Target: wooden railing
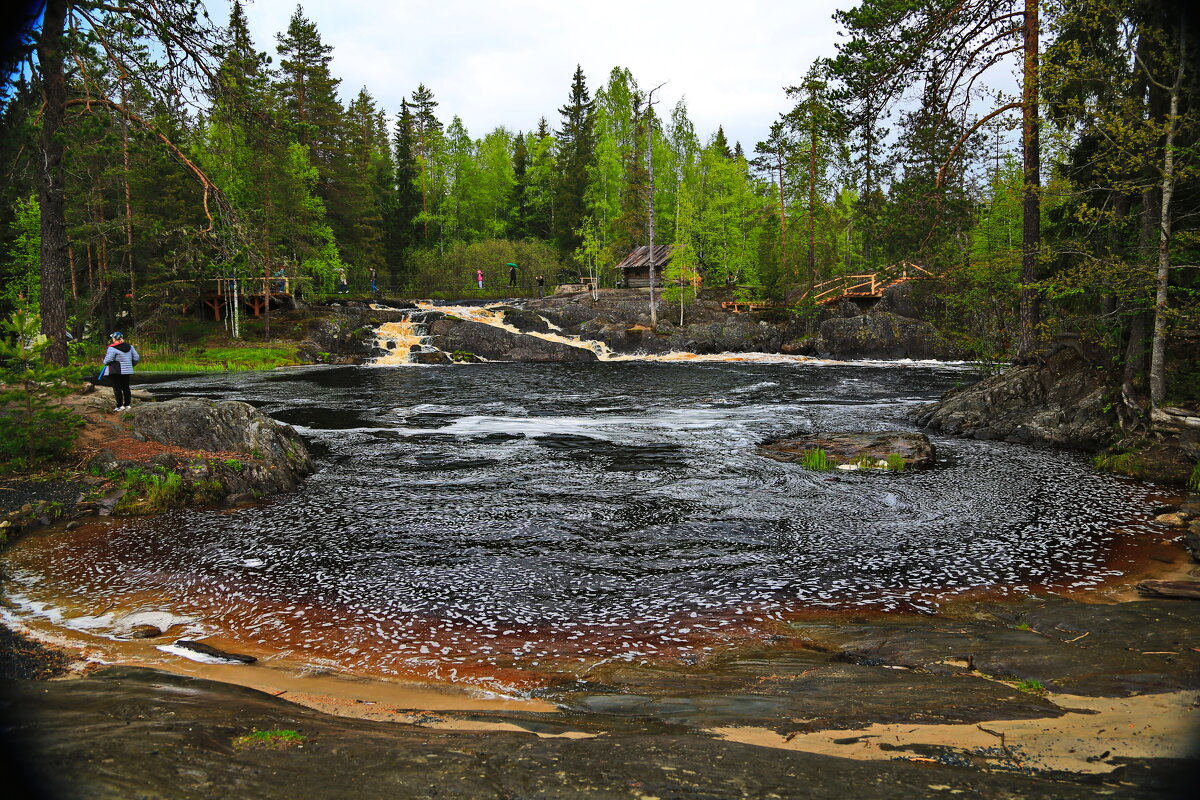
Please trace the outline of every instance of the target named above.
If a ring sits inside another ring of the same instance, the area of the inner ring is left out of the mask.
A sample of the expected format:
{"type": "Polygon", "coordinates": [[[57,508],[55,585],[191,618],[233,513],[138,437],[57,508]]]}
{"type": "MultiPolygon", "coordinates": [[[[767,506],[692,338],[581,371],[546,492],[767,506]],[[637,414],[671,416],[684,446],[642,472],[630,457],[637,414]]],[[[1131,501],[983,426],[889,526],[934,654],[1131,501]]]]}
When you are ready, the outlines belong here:
{"type": "Polygon", "coordinates": [[[911,262],[900,262],[874,273],[839,276],[827,281],[814,285],[804,296],[819,304],[831,303],[846,297],[878,298],[888,288],[908,281],[933,277],[933,273],[911,262]]]}

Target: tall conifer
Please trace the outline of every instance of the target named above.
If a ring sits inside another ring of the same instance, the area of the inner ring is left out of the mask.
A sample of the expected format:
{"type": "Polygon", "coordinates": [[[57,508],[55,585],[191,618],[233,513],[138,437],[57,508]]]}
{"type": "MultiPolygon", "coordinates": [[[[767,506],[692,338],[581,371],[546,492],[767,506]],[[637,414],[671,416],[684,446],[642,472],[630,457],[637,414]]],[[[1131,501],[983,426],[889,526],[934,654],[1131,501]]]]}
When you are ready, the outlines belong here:
{"type": "Polygon", "coordinates": [[[562,127],[559,132],[559,164],[561,169],[556,194],[555,238],[563,252],[574,252],[581,242],[579,231],[586,213],[585,198],[589,179],[588,168],[592,161],[594,149],[594,130],[593,107],[581,66],[577,66],[572,82],[568,103],[559,109],[562,119],[562,127]]]}

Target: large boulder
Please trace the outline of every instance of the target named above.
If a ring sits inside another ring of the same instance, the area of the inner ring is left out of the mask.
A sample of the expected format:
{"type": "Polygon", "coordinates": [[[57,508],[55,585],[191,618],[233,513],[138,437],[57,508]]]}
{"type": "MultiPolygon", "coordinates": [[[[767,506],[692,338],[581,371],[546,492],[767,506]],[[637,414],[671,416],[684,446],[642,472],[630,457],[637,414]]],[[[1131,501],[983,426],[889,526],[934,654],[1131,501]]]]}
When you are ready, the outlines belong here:
{"type": "Polygon", "coordinates": [[[280,423],[246,403],[235,401],[220,401],[198,398],[178,398],[162,402],[140,405],[133,410],[134,433],[154,441],[195,450],[244,453],[277,464],[287,464],[310,473],[315,467],[301,438],[290,426],[280,423]]]}
{"type": "Polygon", "coordinates": [[[588,348],[514,332],[490,325],[459,319],[454,317],[429,315],[429,333],[431,343],[440,350],[449,353],[460,352],[471,353],[489,360],[529,362],[585,362],[598,360],[597,354],[588,348]]]}
{"type": "Polygon", "coordinates": [[[823,357],[848,358],[872,358],[951,359],[960,354],[943,338],[931,323],[886,312],[873,313],[827,319],[821,323],[817,339],[811,345],[813,352],[823,357]]]}
{"type": "Polygon", "coordinates": [[[760,445],[759,454],[779,461],[790,462],[802,462],[806,452],[818,449],[824,450],[829,461],[835,464],[855,464],[866,458],[873,462],[887,461],[889,456],[898,455],[903,458],[905,469],[920,469],[932,467],[935,463],[936,453],[932,443],[924,434],[909,432],[841,432],[835,433],[819,432],[798,437],[770,442],[760,445]]]}
{"type": "Polygon", "coordinates": [[[316,470],[314,463],[301,437],[289,426],[280,423],[245,403],[194,398],[179,398],[163,402],[140,404],[126,415],[133,420],[133,438],[164,445],[131,458],[102,448],[88,466],[108,475],[133,470],[159,476],[178,474],[180,481],[172,498],[156,498],[139,488],[114,494],[106,513],[127,514],[153,513],[171,505],[224,501],[228,506],[282,492],[294,491],[305,476],[316,470]]]}
{"type": "Polygon", "coordinates": [[[1107,370],[1087,359],[1075,348],[1063,348],[1034,363],[1017,366],[969,387],[949,393],[938,402],[917,408],[912,414],[919,425],[948,434],[984,439],[998,439],[1022,443],[1042,443],[1088,450],[1098,450],[1113,440],[1116,420],[1108,398],[1112,382],[1107,370]]]}

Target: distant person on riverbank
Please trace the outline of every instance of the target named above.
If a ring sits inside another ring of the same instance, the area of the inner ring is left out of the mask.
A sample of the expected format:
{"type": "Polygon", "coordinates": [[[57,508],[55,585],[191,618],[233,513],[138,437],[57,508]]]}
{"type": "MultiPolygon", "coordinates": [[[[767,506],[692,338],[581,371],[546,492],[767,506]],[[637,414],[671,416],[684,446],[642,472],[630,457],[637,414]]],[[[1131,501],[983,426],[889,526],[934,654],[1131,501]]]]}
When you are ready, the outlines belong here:
{"type": "Polygon", "coordinates": [[[543,275],[538,275],[536,278],[536,285],[539,298],[543,297],[544,286],[545,284],[545,280],[543,275]]]}
{"type": "Polygon", "coordinates": [[[369,268],[369,280],[370,290],[373,294],[378,292],[377,282],[376,280],[377,274],[375,268],[369,268]]]}
{"type": "Polygon", "coordinates": [[[110,333],[110,344],[106,352],[103,363],[107,369],[107,375],[111,377],[116,405],[114,411],[130,410],[132,398],[131,399],[130,379],[135,367],[140,361],[140,356],[134,347],[124,340],[122,332],[110,333]]]}
{"type": "Polygon", "coordinates": [[[338,293],[348,293],[348,285],[347,276],[344,268],[338,268],[336,273],[338,284],[338,293]]]}
{"type": "Polygon", "coordinates": [[[477,284],[479,289],[483,289],[484,277],[483,273],[481,269],[477,269],[476,274],[476,278],[477,284]]]}
{"type": "Polygon", "coordinates": [[[273,274],[275,280],[275,290],[277,294],[285,294],[287,289],[286,274],[284,270],[281,266],[273,274]]]}
{"type": "Polygon", "coordinates": [[[517,287],[517,265],[511,262],[507,265],[509,268],[509,280],[508,287],[517,287]]]}

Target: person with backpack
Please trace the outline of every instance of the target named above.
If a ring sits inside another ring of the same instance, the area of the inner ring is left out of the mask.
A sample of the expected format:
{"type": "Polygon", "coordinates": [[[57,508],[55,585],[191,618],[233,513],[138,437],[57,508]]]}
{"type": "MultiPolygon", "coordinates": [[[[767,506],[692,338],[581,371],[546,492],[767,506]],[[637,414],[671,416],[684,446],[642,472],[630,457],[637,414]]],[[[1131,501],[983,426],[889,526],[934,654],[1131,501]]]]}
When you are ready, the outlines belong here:
{"type": "Polygon", "coordinates": [[[135,367],[140,361],[140,356],[135,348],[124,340],[122,333],[118,331],[110,334],[111,343],[107,349],[103,362],[107,371],[107,376],[111,377],[116,406],[113,411],[129,410],[132,402],[130,380],[135,367]]]}

